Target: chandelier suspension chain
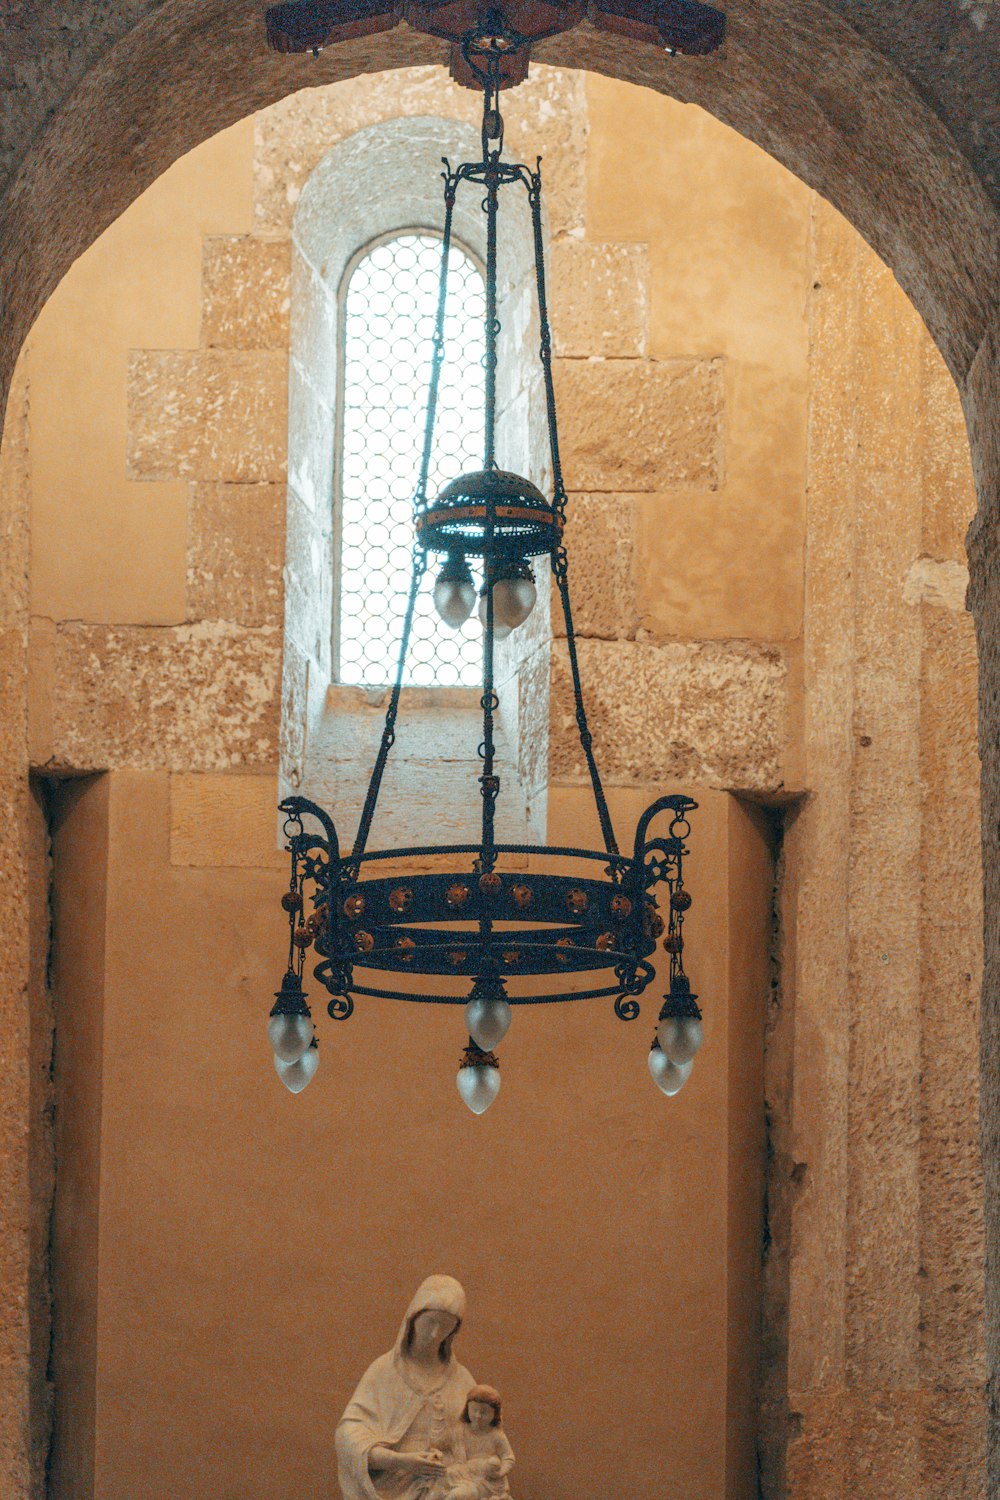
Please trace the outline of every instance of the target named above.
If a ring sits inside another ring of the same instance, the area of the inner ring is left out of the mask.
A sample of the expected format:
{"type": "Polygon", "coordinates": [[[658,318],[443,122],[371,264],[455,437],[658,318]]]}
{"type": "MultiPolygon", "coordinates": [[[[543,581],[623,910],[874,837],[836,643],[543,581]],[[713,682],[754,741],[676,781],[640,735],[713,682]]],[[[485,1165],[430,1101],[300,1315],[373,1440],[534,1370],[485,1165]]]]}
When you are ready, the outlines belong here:
{"type": "MultiPolygon", "coordinates": [[[[544,245],[541,209],[541,168],[539,160],[533,173],[527,172],[525,179],[531,212],[535,263],[536,291],[540,324],[540,360],[544,386],[553,483],[553,505],[560,519],[565,522],[567,499],[562,470],[552,367],[552,342],[547,303],[544,263],[544,245]]],[[[581,746],[585,757],[606,850],[610,856],[618,855],[618,846],[595,755],[583,697],[568,585],[568,563],[565,546],[561,545],[552,552],[551,566],[558,588],[566,629],[567,646],[572,678],[576,720],[581,746]]]]}
{"type": "Polygon", "coordinates": [[[414,548],[411,583],[404,620],[399,658],[378,752],[370,780],[351,857],[351,876],[356,879],[366,847],[388,757],[395,740],[395,726],[419,586],[426,568],[426,558],[418,548],[414,548]]]}
{"type": "Polygon", "coordinates": [[[441,372],[445,353],[444,324],[446,311],[448,268],[451,244],[453,215],[456,198],[458,177],[451,172],[449,163],[445,161],[442,175],[445,185],[445,215],[441,244],[441,264],[433,336],[432,353],[424,433],[419,473],[414,498],[414,508],[419,512],[426,508],[428,483],[441,372]]]}
{"type": "MultiPolygon", "coordinates": [[[[432,353],[422,451],[413,507],[417,513],[425,509],[441,373],[445,351],[444,324],[446,311],[448,267],[451,245],[453,216],[458,180],[446,160],[443,175],[445,186],[445,215],[441,245],[441,266],[432,343],[432,353]]],[[[415,545],[410,587],[394,681],[377,756],[371,775],[352,853],[352,863],[356,879],[361,858],[365,853],[386,764],[395,739],[395,726],[419,587],[426,568],[426,555],[415,545]]]]}

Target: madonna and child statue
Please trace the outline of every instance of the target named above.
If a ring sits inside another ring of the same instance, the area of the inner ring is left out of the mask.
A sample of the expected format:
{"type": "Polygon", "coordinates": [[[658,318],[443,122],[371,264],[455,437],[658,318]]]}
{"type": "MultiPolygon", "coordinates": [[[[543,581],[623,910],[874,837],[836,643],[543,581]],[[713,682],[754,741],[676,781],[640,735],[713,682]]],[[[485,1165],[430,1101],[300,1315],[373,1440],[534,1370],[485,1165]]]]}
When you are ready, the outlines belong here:
{"type": "Polygon", "coordinates": [[[376,1359],[361,1379],[335,1432],[339,1480],[343,1500],[487,1500],[510,1496],[507,1477],[515,1460],[502,1426],[500,1395],[490,1386],[477,1384],[455,1357],[452,1347],[465,1313],[465,1294],[460,1284],[450,1276],[436,1275],[424,1281],[407,1309],[394,1348],[376,1359]]]}

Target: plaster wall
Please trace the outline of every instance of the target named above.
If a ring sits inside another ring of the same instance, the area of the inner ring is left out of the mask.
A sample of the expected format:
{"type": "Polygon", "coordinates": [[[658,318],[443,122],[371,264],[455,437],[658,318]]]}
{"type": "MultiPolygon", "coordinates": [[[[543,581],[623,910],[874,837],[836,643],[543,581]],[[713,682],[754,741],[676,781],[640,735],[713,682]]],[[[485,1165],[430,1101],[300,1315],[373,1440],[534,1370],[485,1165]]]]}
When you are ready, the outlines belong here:
{"type": "MultiPolygon", "coordinates": [[[[592,1066],[537,1070],[563,1025],[532,1017],[510,1042],[502,1114],[485,1117],[512,1196],[524,1198],[525,1146],[564,1105],[574,1118],[539,1171],[524,1224],[499,1216],[510,1243],[534,1224],[539,1250],[530,1310],[518,1279],[496,1296],[491,1278],[506,1253],[468,1208],[477,1180],[442,1062],[422,1089],[405,1077],[394,1018],[374,1015],[329,1038],[320,1079],[300,1102],[319,1122],[260,1197],[268,1216],[253,1244],[234,1243],[255,1178],[240,1114],[268,1071],[266,1051],[228,1047],[224,1075],[191,1058],[201,1017],[190,996],[222,953],[232,1035],[255,1028],[274,978],[272,804],[278,739],[289,225],[298,190],[321,153],[350,130],[399,113],[471,113],[474,104],[429,70],[302,95],[212,141],[176,165],[99,243],[104,270],[76,266],[41,318],[24,360],[32,407],[27,469],[39,580],[33,636],[31,737],[36,765],[114,769],[107,881],[119,894],[109,981],[121,997],[137,991],[126,860],[141,857],[168,901],[140,963],[157,1066],[130,1009],[105,1036],[101,1276],[109,1300],[99,1363],[98,1495],[126,1495],[134,1452],[179,1495],[237,1467],[281,1380],[254,1385],[256,1367],[285,1357],[269,1323],[230,1319],[241,1289],[289,1234],[310,1168],[343,1150],[328,1089],[373,1089],[373,1069],[327,1067],[335,1047],[377,1058],[390,1096],[410,1094],[418,1131],[364,1144],[406,1183],[445,1158],[440,1222],[466,1219],[405,1263],[337,1238],[345,1294],[336,1311],[354,1375],[357,1314],[374,1323],[385,1291],[424,1273],[423,1253],[447,1254],[482,1309],[506,1305],[578,1375],[564,1307],[586,1303],[590,1344],[629,1337],[622,1363],[576,1381],[585,1417],[619,1382],[654,1439],[639,1463],[690,1422],[690,1386],[703,1390],[710,1443],[677,1452],[677,1481],[691,1497],[752,1494],[756,1211],[762,1130],[744,1130],[742,1113],[759,1093],[723,1043],[731,1027],[752,1038],[764,963],[759,931],[771,892],[762,833],[722,808],[724,788],[769,797],[809,791],[808,818],[828,820],[795,860],[783,902],[785,949],[768,1095],[774,1157],[769,1196],[768,1326],[788,1334],[770,1348],[765,1493],[836,1494],[871,1391],[889,1392],[913,1417],[903,1447],[858,1463],[878,1494],[942,1494],[977,1494],[982,1401],[975,1098],[948,1089],[960,1056],[928,1046],[942,1088],[925,1096],[911,1062],[924,1045],[920,995],[943,978],[933,890],[922,894],[921,839],[935,849],[936,799],[914,789],[948,744],[947,785],[974,811],[973,728],[963,692],[940,705],[934,681],[970,683],[958,537],[973,503],[955,395],[917,318],[857,235],[785,171],[697,111],[607,81],[542,71],[509,101],[512,123],[552,152],[553,301],[572,518],[569,548],[593,565],[576,590],[581,653],[601,760],[629,807],[674,780],[709,789],[699,827],[706,891],[697,985],[719,996],[713,1053],[668,1116],[635,1063],[639,1044],[611,1018],[572,1047],[598,1051],[592,1066]],[[874,1173],[866,1144],[884,1117],[884,1094],[859,1090],[852,1128],[842,1128],[852,1045],[858,1085],[879,1035],[879,970],[860,918],[866,902],[882,913],[879,858],[910,913],[924,901],[925,921],[903,929],[893,1045],[909,1063],[902,1129],[874,1173]],[[895,822],[866,837],[873,792],[849,757],[821,755],[854,692],[858,644],[848,628],[877,608],[880,628],[861,652],[862,666],[894,642],[884,674],[863,679],[873,711],[889,702],[902,743],[889,770],[908,791],[895,822]],[[864,586],[836,614],[826,600],[853,570],[835,551],[846,450],[828,443],[859,411],[868,425],[850,493],[872,494],[856,525],[864,586]],[[246,1336],[233,1369],[232,1449],[212,1453],[203,1409],[219,1391],[218,1349],[246,1336]],[[704,1310],[700,1324],[665,1316],[663,1243],[684,1212],[683,1303],[704,1310]],[[951,1213],[965,1224],[958,1300],[941,1279],[915,1298],[926,1245],[947,1277],[951,1213]],[[888,1366],[865,1321],[902,1287],[892,1339],[927,1355],[888,1366]],[[885,332],[887,356],[840,374],[843,351],[885,332]],[[883,399],[901,349],[927,373],[883,399]],[[63,521],[78,486],[91,523],[67,546],[63,521]],[[191,1248],[201,1232],[222,1237],[208,1282],[191,1248]],[[143,251],[169,229],[171,271],[150,272],[143,251]],[[823,287],[863,314],[817,321],[823,287]],[[843,1029],[811,1048],[810,1018],[831,1009],[843,1029]],[[582,1155],[599,1186],[596,1213],[572,1170],[582,1155]],[[829,929],[847,870],[855,914],[829,929]],[[892,555],[866,545],[897,514],[892,555]],[[181,1357],[191,1377],[162,1391],[162,1371],[181,1357]],[[177,289],[150,323],[150,283],[177,289]],[[817,1319],[834,1354],[811,1367],[817,1319]],[[939,1426],[946,1385],[961,1440],[939,1426]],[[635,1235],[630,1221],[655,1180],[655,1202],[635,1235]],[[942,1146],[962,1158],[956,1178],[937,1171],[942,1146]],[[192,1439],[182,1466],[170,1437],[187,1423],[192,1439]],[[616,1133],[641,1143],[624,1173],[616,1133]],[[567,1225],[606,1227],[577,1249],[567,1225]],[[916,456],[925,422],[937,445],[933,461],[916,456]],[[821,669],[836,648],[842,676],[832,685],[821,669]],[[829,1113],[840,1166],[827,1171],[829,1113]],[[575,136],[563,137],[567,103],[576,104],[575,136]],[[874,1262],[871,1231],[898,1280],[874,1262]],[[875,461],[891,433],[895,468],[875,461]],[[826,967],[848,944],[851,969],[826,967]],[[113,350],[91,359],[107,327],[113,350]]],[[[552,1497],[620,1493],[604,1421],[578,1425],[544,1454],[528,1433],[565,1425],[566,1397],[519,1353],[507,1384],[528,1393],[524,1481],[552,1497]]],[[[518,685],[522,705],[553,684],[546,765],[551,832],[577,819],[579,768],[559,643],[518,685]]],[[[282,1407],[292,1435],[273,1485],[314,1483],[328,1458],[310,1445],[336,1400],[282,1407]]],[[[972,977],[955,1044],[967,1048],[978,952],[971,908],[949,928],[972,977]]],[[[323,1379],[314,1329],[296,1327],[290,1368],[323,1379]]],[[[318,1239],[300,1246],[312,1307],[331,1276],[318,1239]]],[[[977,889],[972,847],[952,845],[961,890],[977,889]]],[[[483,1322],[478,1347],[491,1357],[502,1331],[483,1322]]],[[[361,1196],[343,1223],[367,1223],[361,1196]]]]}

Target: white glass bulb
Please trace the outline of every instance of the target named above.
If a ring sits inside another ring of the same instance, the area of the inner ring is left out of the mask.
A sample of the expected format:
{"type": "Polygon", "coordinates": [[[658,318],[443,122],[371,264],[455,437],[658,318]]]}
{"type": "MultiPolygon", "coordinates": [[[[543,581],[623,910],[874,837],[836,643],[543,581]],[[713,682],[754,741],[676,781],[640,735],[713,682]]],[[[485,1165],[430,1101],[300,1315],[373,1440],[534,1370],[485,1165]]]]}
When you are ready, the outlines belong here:
{"type": "Polygon", "coordinates": [[[677,1094],[686,1082],[693,1068],[693,1062],[689,1061],[680,1066],[671,1061],[661,1049],[655,1047],[650,1050],[648,1057],[648,1064],[651,1077],[661,1091],[669,1097],[677,1094]]]}
{"type": "Polygon", "coordinates": [[[433,596],[435,607],[442,621],[452,629],[458,629],[470,618],[476,603],[476,588],[470,577],[457,579],[452,577],[440,576],[434,585],[433,596]]]}
{"type": "Polygon", "coordinates": [[[495,622],[499,622],[513,629],[517,628],[528,618],[535,604],[537,595],[536,586],[531,578],[510,578],[498,580],[493,589],[495,622]]]}
{"type": "Polygon", "coordinates": [[[457,1074],[457,1087],[462,1098],[471,1111],[477,1115],[481,1114],[492,1104],[500,1089],[500,1069],[493,1066],[473,1065],[460,1067],[457,1074]]]}
{"type": "Polygon", "coordinates": [[[510,1027],[512,1016],[510,1004],[501,996],[472,995],[465,1008],[465,1019],[467,1030],[479,1047],[485,1051],[490,1051],[502,1041],[510,1027]]]}
{"type": "MultiPolygon", "coordinates": [[[[494,639],[499,640],[505,639],[511,634],[513,627],[500,620],[494,606],[494,639]]],[[[487,623],[487,598],[485,594],[480,596],[479,610],[479,619],[485,630],[487,623]]],[[[494,592],[495,597],[499,585],[495,585],[494,592]]]]}
{"type": "Polygon", "coordinates": [[[681,1066],[692,1061],[703,1043],[704,1037],[702,1022],[695,1016],[669,1017],[658,1022],[657,1039],[664,1054],[676,1065],[681,1066]]]}
{"type": "Polygon", "coordinates": [[[271,1016],[268,1021],[267,1030],[268,1037],[276,1057],[285,1063],[290,1064],[297,1062],[309,1047],[313,1038],[313,1025],[310,1015],[280,1014],[271,1016]]]}
{"type": "Polygon", "coordinates": [[[274,1059],[275,1068],[281,1081],[290,1092],[297,1095],[307,1086],[315,1074],[318,1067],[319,1057],[319,1049],[310,1045],[299,1059],[291,1063],[284,1062],[276,1055],[274,1059]]]}

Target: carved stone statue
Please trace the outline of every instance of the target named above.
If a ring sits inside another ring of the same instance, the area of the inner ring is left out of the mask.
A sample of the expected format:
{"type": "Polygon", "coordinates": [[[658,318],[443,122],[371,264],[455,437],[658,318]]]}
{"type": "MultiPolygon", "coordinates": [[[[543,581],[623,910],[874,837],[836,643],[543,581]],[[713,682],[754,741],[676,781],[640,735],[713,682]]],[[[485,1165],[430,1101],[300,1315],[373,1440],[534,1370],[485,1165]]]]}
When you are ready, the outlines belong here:
{"type": "Polygon", "coordinates": [[[456,1445],[461,1455],[457,1461],[449,1465],[442,1479],[434,1482],[427,1500],[499,1500],[510,1495],[507,1477],[514,1464],[514,1455],[502,1427],[500,1396],[493,1387],[477,1384],[468,1393],[462,1419],[465,1426],[459,1433],[456,1445]]]}
{"type": "Polygon", "coordinates": [[[343,1500],[483,1500],[509,1495],[506,1476],[515,1461],[500,1424],[500,1400],[490,1387],[476,1387],[470,1374],[456,1359],[451,1348],[465,1312],[465,1293],[454,1277],[436,1275],[425,1279],[406,1311],[394,1348],[374,1361],[360,1381],[338,1425],[336,1436],[339,1481],[343,1500]]]}

